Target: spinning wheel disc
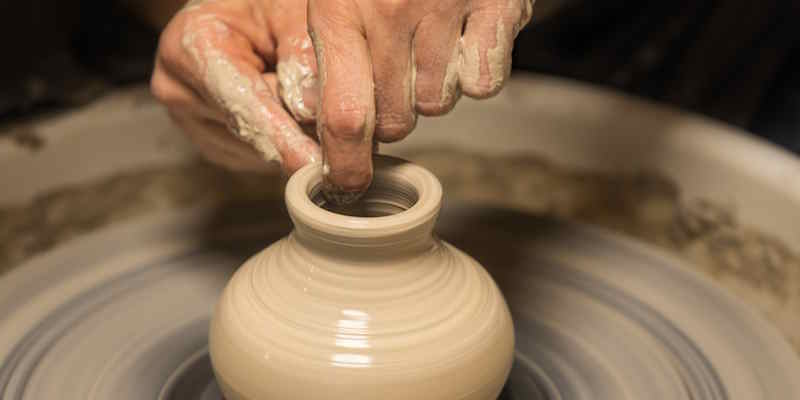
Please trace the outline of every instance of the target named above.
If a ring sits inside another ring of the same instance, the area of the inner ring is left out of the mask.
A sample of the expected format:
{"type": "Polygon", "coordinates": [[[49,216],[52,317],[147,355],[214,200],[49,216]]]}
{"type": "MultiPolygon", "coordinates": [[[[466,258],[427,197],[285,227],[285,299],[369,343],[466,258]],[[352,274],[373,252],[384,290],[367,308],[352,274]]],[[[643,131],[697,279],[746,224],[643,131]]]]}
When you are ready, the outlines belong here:
{"type": "MultiPolygon", "coordinates": [[[[508,211],[465,207],[445,211],[437,224],[441,235],[482,262],[498,281],[514,315],[517,343],[515,366],[502,397],[509,399],[715,399],[782,400],[798,397],[800,362],[782,337],[749,308],[682,266],[682,261],[629,239],[601,230],[543,220],[508,211]]],[[[0,280],[0,398],[10,400],[71,399],[219,399],[205,348],[208,323],[215,300],[234,269],[250,254],[289,232],[289,220],[279,212],[255,222],[232,223],[222,227],[212,225],[213,210],[195,210],[168,213],[105,229],[67,243],[22,265],[0,280]]]]}

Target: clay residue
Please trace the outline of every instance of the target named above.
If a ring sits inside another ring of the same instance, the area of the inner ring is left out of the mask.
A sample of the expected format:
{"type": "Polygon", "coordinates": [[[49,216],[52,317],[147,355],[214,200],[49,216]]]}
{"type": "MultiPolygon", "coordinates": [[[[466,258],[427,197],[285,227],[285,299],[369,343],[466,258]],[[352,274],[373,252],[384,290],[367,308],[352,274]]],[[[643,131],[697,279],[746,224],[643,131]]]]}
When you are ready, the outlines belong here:
{"type": "MultiPolygon", "coordinates": [[[[268,161],[283,161],[269,136],[277,136],[276,132],[268,131],[273,128],[271,122],[263,120],[270,114],[258,96],[254,83],[235,66],[227,55],[220,50],[210,41],[209,36],[221,40],[230,34],[227,26],[211,14],[194,19],[187,27],[182,39],[182,46],[193,58],[196,65],[204,74],[203,78],[205,86],[219,106],[228,113],[230,130],[255,148],[268,161]]],[[[268,94],[261,92],[262,97],[268,94]]],[[[260,87],[266,90],[266,85],[260,87]]]]}
{"type": "Polygon", "coordinates": [[[459,66],[461,62],[461,45],[459,40],[453,50],[450,60],[447,65],[441,90],[440,103],[441,106],[454,105],[460,95],[459,78],[459,66]]]}
{"type": "Polygon", "coordinates": [[[461,48],[459,72],[460,87],[470,93],[482,95],[492,95],[497,94],[511,73],[511,54],[512,46],[508,39],[509,32],[502,20],[498,20],[495,29],[495,42],[494,47],[490,47],[485,50],[486,82],[484,87],[482,80],[481,70],[483,65],[479,43],[465,44],[463,38],[458,42],[461,48]]]}
{"type": "Polygon", "coordinates": [[[317,80],[315,75],[310,67],[304,63],[300,62],[296,57],[289,57],[288,59],[279,61],[276,67],[281,98],[288,109],[298,121],[304,121],[313,119],[315,115],[311,108],[305,103],[304,94],[305,91],[315,88],[317,84],[317,80]]]}
{"type": "Polygon", "coordinates": [[[412,50],[408,68],[408,75],[404,82],[404,89],[406,92],[406,104],[415,124],[417,118],[415,106],[416,102],[416,89],[417,71],[415,54],[412,50]]]}
{"type": "Polygon", "coordinates": [[[473,44],[470,46],[465,45],[462,37],[459,41],[461,48],[461,55],[459,65],[459,77],[461,88],[473,88],[477,87],[480,79],[480,54],[478,44],[473,44]]]}
{"type": "Polygon", "coordinates": [[[533,10],[534,0],[519,0],[522,4],[522,14],[521,18],[519,22],[515,27],[515,37],[519,32],[520,30],[528,24],[531,20],[533,14],[533,10]]]}
{"type": "Polygon", "coordinates": [[[511,47],[508,43],[506,28],[502,21],[498,21],[496,29],[496,38],[495,47],[487,50],[487,62],[489,74],[489,92],[493,93],[498,91],[510,74],[511,70],[511,47]]]}
{"type": "MultiPolygon", "coordinates": [[[[530,155],[511,157],[489,157],[449,150],[431,150],[412,154],[409,158],[433,171],[442,182],[449,203],[465,202],[510,208],[531,213],[596,225],[625,233],[668,250],[687,259],[686,265],[710,277],[756,308],[779,328],[800,354],[800,256],[774,237],[741,224],[732,210],[711,202],[685,199],[674,182],[656,173],[604,174],[565,168],[530,155]]],[[[284,180],[279,174],[267,176],[230,173],[202,163],[175,167],[155,168],[56,191],[42,196],[29,204],[0,210],[0,273],[30,257],[74,236],[117,222],[156,211],[206,203],[237,204],[244,202],[281,204],[284,180]]]]}

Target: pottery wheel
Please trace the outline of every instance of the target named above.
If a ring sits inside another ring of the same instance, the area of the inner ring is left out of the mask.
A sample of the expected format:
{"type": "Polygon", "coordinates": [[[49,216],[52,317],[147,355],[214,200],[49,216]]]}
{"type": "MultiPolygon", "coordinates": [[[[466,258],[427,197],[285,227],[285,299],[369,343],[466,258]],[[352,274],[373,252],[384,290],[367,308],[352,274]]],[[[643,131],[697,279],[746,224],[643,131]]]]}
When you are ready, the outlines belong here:
{"type": "MultiPolygon", "coordinates": [[[[481,261],[499,282],[514,315],[517,343],[515,365],[502,396],[507,399],[738,399],[757,400],[798,398],[800,362],[779,333],[746,306],[681,265],[682,261],[638,242],[603,230],[539,219],[507,211],[451,206],[443,214],[438,225],[440,234],[481,261]]],[[[29,261],[0,280],[0,398],[7,400],[80,399],[219,399],[206,350],[207,329],[213,304],[233,270],[249,255],[288,232],[290,225],[285,215],[266,205],[256,218],[241,209],[234,212],[250,218],[234,218],[209,209],[165,213],[110,227],[71,241],[29,261]]]]}

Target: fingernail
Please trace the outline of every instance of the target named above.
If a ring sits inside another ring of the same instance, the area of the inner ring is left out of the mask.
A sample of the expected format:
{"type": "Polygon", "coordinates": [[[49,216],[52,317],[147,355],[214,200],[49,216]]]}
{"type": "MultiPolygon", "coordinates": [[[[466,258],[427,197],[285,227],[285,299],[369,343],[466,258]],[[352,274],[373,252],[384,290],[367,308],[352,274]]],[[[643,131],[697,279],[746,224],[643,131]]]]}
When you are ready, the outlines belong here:
{"type": "Polygon", "coordinates": [[[361,164],[356,157],[342,157],[332,160],[329,155],[323,152],[323,163],[322,167],[323,179],[322,192],[327,199],[338,205],[345,205],[350,204],[358,200],[368,188],[371,182],[372,175],[371,156],[367,165],[361,164]]]}
{"type": "Polygon", "coordinates": [[[334,187],[323,185],[322,189],[322,193],[326,200],[338,206],[345,206],[357,202],[363,195],[364,191],[352,192],[341,191],[334,187]]]}
{"type": "Polygon", "coordinates": [[[359,200],[365,192],[369,185],[355,189],[346,189],[331,181],[330,177],[331,173],[330,165],[324,163],[322,167],[323,171],[323,183],[321,188],[324,197],[329,201],[337,205],[346,205],[351,204],[359,200]]]}

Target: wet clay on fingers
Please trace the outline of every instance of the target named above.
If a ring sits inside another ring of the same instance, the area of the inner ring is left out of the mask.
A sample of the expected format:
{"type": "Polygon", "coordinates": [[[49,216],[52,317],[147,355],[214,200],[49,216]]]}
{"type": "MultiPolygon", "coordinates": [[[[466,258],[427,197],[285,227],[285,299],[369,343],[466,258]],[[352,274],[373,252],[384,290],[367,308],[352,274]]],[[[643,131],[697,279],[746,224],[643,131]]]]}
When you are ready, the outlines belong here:
{"type": "Polygon", "coordinates": [[[193,1],[176,14],[162,34],[151,85],[154,95],[166,105],[169,112],[208,159],[234,169],[261,170],[266,163],[275,162],[283,166],[286,172],[291,173],[303,166],[321,159],[319,146],[313,137],[307,135],[289,112],[295,113],[302,122],[309,122],[299,117],[313,113],[313,98],[294,94],[305,86],[308,93],[314,93],[313,53],[304,30],[304,12],[298,10],[294,20],[279,26],[273,21],[276,10],[289,7],[281,2],[219,1],[193,1]],[[285,109],[278,88],[285,89],[282,93],[294,105],[285,109]],[[280,75],[272,71],[278,61],[284,61],[280,75]],[[296,46],[289,45],[296,38],[296,46]],[[289,31],[284,25],[295,28],[289,31]],[[301,41],[305,34],[305,46],[301,41]]]}
{"type": "Polygon", "coordinates": [[[432,116],[441,115],[451,111],[461,93],[476,98],[488,98],[498,93],[510,74],[513,42],[518,32],[530,19],[532,2],[525,0],[446,0],[434,2],[419,0],[388,1],[348,0],[332,2],[310,0],[308,20],[320,73],[320,103],[318,121],[318,133],[323,148],[325,191],[331,200],[352,201],[368,187],[371,177],[370,152],[371,141],[396,142],[410,134],[417,124],[417,113],[432,116]]]}

